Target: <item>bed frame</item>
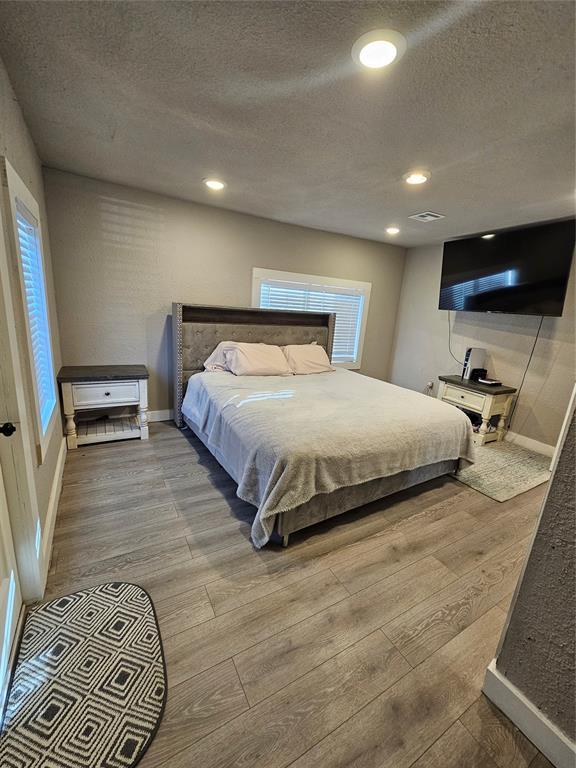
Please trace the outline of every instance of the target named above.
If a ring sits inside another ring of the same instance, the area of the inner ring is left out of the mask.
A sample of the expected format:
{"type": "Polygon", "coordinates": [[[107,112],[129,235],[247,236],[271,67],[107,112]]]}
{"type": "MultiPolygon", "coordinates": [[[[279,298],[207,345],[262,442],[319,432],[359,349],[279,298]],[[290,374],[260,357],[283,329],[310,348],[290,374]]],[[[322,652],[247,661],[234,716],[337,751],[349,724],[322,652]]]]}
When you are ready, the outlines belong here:
{"type": "MultiPolygon", "coordinates": [[[[335,314],[247,308],[208,306],[174,303],[172,309],[174,421],[181,429],[186,424],[204,444],[206,440],[196,426],[183,417],[181,407],[188,379],[203,370],[203,363],[221,341],[230,340],[281,345],[317,342],[325,348],[331,359],[335,319],[335,314]]],[[[445,461],[368,482],[358,486],[341,488],[329,494],[320,494],[298,508],[279,514],[276,523],[276,530],[287,547],[290,533],[402,490],[455,471],[459,462],[445,461]]]]}

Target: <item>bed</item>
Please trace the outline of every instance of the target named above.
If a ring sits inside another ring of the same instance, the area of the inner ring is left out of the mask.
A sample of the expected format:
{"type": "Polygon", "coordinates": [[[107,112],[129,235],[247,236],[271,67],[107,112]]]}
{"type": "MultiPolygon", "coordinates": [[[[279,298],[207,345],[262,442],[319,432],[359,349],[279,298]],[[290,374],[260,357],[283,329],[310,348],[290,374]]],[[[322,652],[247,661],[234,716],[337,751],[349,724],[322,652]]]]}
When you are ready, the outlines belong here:
{"type": "Polygon", "coordinates": [[[287,546],[290,533],[398,491],[456,471],[460,462],[473,462],[472,428],[462,411],[436,399],[346,370],[299,376],[237,376],[225,371],[203,372],[203,362],[221,340],[244,341],[283,345],[317,342],[331,354],[335,316],[327,314],[173,304],[175,422],[181,427],[186,426],[201,440],[238,485],[237,496],[257,507],[251,535],[256,548],[264,546],[276,532],[287,546]]]}

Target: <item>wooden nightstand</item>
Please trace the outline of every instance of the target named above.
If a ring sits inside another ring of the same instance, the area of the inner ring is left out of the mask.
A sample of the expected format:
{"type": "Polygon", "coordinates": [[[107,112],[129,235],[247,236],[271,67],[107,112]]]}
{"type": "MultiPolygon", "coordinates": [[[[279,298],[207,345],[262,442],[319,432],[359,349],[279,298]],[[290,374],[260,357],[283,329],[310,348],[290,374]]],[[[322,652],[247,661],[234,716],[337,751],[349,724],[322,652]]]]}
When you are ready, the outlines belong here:
{"type": "Polygon", "coordinates": [[[481,414],[482,422],[478,432],[474,434],[474,444],[479,445],[496,440],[500,441],[504,438],[507,427],[506,421],[516,389],[505,385],[491,386],[464,379],[456,375],[438,376],[440,383],[438,399],[466,410],[481,414]],[[490,420],[493,416],[499,416],[497,430],[493,432],[488,432],[490,420]]]}
{"type": "Polygon", "coordinates": [[[74,449],[83,444],[129,439],[148,439],[147,411],[148,407],[147,385],[148,373],[144,365],[112,365],[110,366],[67,366],[62,368],[57,377],[61,387],[64,414],[66,419],[66,436],[68,449],[74,449]],[[136,413],[126,416],[114,416],[104,420],[76,425],[75,414],[80,411],[110,408],[119,406],[136,406],[136,413]]]}

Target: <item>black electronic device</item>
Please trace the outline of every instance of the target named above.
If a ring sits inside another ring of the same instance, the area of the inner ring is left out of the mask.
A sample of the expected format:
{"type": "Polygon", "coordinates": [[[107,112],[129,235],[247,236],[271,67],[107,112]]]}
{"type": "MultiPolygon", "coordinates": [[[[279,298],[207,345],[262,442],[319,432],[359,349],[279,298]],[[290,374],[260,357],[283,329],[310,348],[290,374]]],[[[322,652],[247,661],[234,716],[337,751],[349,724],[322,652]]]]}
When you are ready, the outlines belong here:
{"type": "Polygon", "coordinates": [[[439,305],[439,309],[551,316],[561,316],[563,309],[575,244],[575,219],[565,220],[489,232],[446,242],[444,246],[439,305]]]}
{"type": "Polygon", "coordinates": [[[483,368],[476,368],[471,371],[470,378],[471,381],[477,381],[481,378],[485,378],[487,375],[487,369],[483,368]]]}

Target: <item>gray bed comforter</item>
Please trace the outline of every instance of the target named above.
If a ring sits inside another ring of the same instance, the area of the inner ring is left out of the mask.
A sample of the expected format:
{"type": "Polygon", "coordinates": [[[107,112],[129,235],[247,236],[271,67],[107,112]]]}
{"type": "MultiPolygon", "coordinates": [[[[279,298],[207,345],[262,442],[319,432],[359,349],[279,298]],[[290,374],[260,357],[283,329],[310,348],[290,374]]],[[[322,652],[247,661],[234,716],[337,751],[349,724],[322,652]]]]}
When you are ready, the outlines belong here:
{"type": "Polygon", "coordinates": [[[303,376],[271,377],[238,377],[226,372],[206,372],[195,375],[189,380],[182,412],[218,460],[238,484],[237,496],[258,508],[252,529],[252,542],[259,548],[269,541],[277,514],[296,508],[314,496],[448,459],[473,461],[472,429],[468,418],[455,407],[428,396],[346,370],[340,369],[332,372],[303,376]]]}

